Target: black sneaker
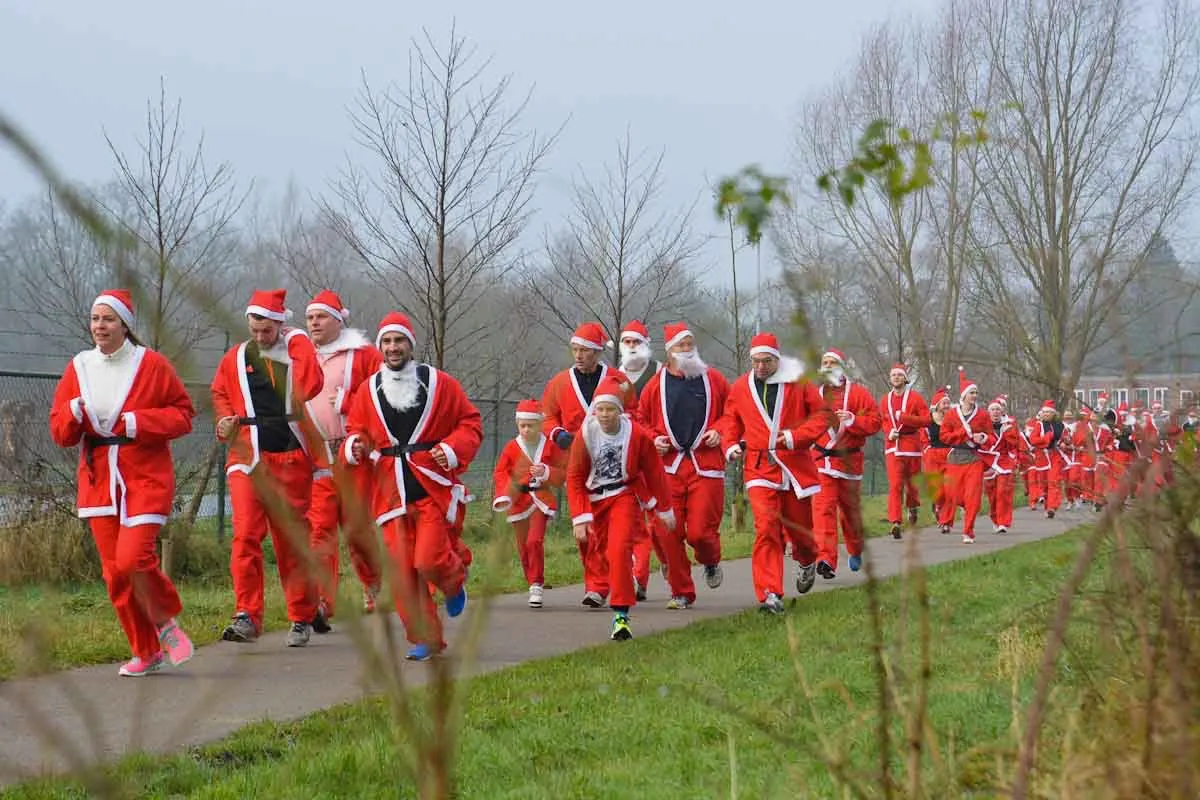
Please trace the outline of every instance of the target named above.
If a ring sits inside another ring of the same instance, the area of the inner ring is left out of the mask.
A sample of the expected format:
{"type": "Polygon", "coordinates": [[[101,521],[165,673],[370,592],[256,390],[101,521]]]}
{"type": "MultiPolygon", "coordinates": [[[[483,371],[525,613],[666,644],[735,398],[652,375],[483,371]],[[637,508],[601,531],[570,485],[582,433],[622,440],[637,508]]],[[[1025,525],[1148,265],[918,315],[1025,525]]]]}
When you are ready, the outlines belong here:
{"type": "MultiPolygon", "coordinates": [[[[910,508],[909,513],[908,520],[911,525],[916,525],[918,521],[918,509],[914,508],[910,508]]],[[[899,538],[898,536],[895,538],[899,538]]]]}
{"type": "Polygon", "coordinates": [[[250,643],[256,641],[258,637],[258,632],[248,613],[238,612],[233,618],[230,624],[224,629],[221,640],[242,643],[250,643]]]}
{"type": "Polygon", "coordinates": [[[835,579],[835,572],[831,566],[827,563],[822,561],[817,564],[817,573],[823,578],[827,580],[835,579]]]}
{"type": "Polygon", "coordinates": [[[943,524],[939,526],[940,533],[945,534],[949,534],[951,530],[951,526],[943,524]]]}
{"type": "Polygon", "coordinates": [[[892,523],[891,530],[891,534],[892,538],[896,540],[900,540],[902,536],[902,531],[900,523],[892,523]]]}
{"type": "Polygon", "coordinates": [[[1046,511],[1046,518],[1049,519],[1054,519],[1055,515],[1055,511],[1054,509],[1050,509],[1046,511]]]}
{"type": "Polygon", "coordinates": [[[321,603],[318,607],[316,615],[313,619],[311,624],[313,632],[319,634],[326,634],[331,632],[332,628],[328,618],[327,611],[325,604],[321,603]]]}
{"type": "Polygon", "coordinates": [[[647,598],[647,594],[646,587],[639,581],[635,580],[635,597],[638,602],[645,602],[647,598]]]}

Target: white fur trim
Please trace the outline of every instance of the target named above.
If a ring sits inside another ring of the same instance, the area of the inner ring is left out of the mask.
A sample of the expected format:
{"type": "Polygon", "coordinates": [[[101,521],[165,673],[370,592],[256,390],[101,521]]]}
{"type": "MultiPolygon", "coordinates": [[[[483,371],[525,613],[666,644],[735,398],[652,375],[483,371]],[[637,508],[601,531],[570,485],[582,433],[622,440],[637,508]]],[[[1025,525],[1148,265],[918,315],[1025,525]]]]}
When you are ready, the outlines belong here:
{"type": "Polygon", "coordinates": [[[330,355],[341,352],[356,350],[371,346],[371,343],[364,332],[358,329],[343,328],[338,337],[333,341],[315,348],[319,355],[330,355]]]}
{"type": "Polygon", "coordinates": [[[665,343],[664,348],[668,350],[673,346],[679,343],[684,338],[690,336],[694,338],[694,334],[689,329],[684,329],[665,343]]]}
{"type": "Polygon", "coordinates": [[[343,453],[347,463],[353,466],[357,466],[359,463],[353,455],[352,445],[360,438],[356,433],[355,435],[348,436],[343,445],[343,453]]]}
{"type": "Polygon", "coordinates": [[[494,499],[492,505],[493,511],[501,512],[505,511],[512,506],[512,501],[510,497],[506,496],[499,496],[494,499]]]}
{"type": "Polygon", "coordinates": [[[70,410],[73,417],[77,423],[82,423],[84,418],[81,404],[82,400],[79,396],[71,400],[69,404],[70,410]]]}
{"type": "Polygon", "coordinates": [[[785,440],[786,446],[788,450],[794,449],[794,442],[791,430],[786,430],[782,432],[785,440]]]}
{"type": "Polygon", "coordinates": [[[310,303],[306,308],[306,313],[316,310],[323,311],[342,322],[349,316],[349,309],[337,309],[325,303],[310,303]]]}
{"type": "Polygon", "coordinates": [[[137,434],[136,416],[134,412],[131,411],[122,413],[122,417],[125,427],[125,436],[131,439],[135,439],[137,434]]]}
{"type": "Polygon", "coordinates": [[[572,336],[570,340],[570,344],[586,347],[597,351],[604,350],[606,345],[593,342],[577,336],[572,336]]]}
{"type": "Polygon", "coordinates": [[[583,513],[572,518],[572,525],[592,523],[594,519],[594,515],[591,513],[583,513]]]}
{"type": "Polygon", "coordinates": [[[538,421],[544,419],[543,414],[532,412],[516,412],[515,419],[522,421],[538,421]]]}
{"type": "Polygon", "coordinates": [[[673,509],[669,509],[658,513],[658,517],[669,530],[674,530],[676,526],[676,517],[673,509]]]}
{"type": "Polygon", "coordinates": [[[733,461],[733,454],[736,452],[740,452],[740,445],[736,444],[731,446],[725,451],[725,455],[726,461],[733,461]]]}
{"type": "Polygon", "coordinates": [[[444,451],[447,461],[447,468],[451,470],[457,468],[459,461],[453,449],[446,443],[443,442],[438,445],[444,451]]]}
{"type": "Polygon", "coordinates": [[[130,329],[134,328],[135,318],[133,310],[117,297],[106,294],[100,294],[93,303],[93,307],[96,305],[104,305],[109,306],[130,329]]]}
{"type": "Polygon", "coordinates": [[[799,360],[795,358],[781,356],[779,367],[774,374],[767,379],[766,383],[791,383],[799,380],[803,377],[805,370],[804,364],[799,360]]]}
{"type": "Polygon", "coordinates": [[[626,330],[621,332],[619,339],[623,340],[627,338],[631,338],[636,339],[644,343],[649,344],[650,340],[648,336],[645,336],[636,331],[630,330],[626,330]]]}
{"type": "Polygon", "coordinates": [[[605,402],[611,403],[622,409],[624,408],[623,401],[621,397],[614,395],[595,395],[591,402],[590,408],[594,409],[598,403],[605,402]]]}
{"type": "Polygon", "coordinates": [[[415,350],[416,342],[413,332],[408,328],[399,324],[390,324],[384,326],[379,329],[375,342],[377,348],[381,346],[383,336],[388,333],[399,332],[407,338],[415,350]]]}
{"type": "Polygon", "coordinates": [[[291,318],[292,315],[290,310],[286,309],[282,312],[274,311],[258,305],[249,305],[246,309],[246,315],[255,315],[279,322],[284,322],[291,318]]]}
{"type": "Polygon", "coordinates": [[[781,354],[779,350],[773,347],[760,345],[761,346],[752,347],[750,353],[751,356],[762,354],[766,354],[771,355],[777,358],[781,358],[781,354]]]}

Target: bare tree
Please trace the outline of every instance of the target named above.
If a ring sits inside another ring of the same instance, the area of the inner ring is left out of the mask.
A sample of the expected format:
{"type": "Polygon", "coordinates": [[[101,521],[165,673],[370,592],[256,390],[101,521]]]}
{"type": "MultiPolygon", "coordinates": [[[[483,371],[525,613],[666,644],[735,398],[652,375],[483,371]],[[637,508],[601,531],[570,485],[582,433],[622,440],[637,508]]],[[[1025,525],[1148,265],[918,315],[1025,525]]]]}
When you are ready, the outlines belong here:
{"type": "Polygon", "coordinates": [[[530,276],[529,286],[543,302],[548,313],[539,317],[544,325],[570,331],[584,318],[599,321],[614,336],[629,319],[638,318],[650,323],[686,314],[699,298],[698,285],[690,268],[702,245],[691,229],[691,209],[662,210],[658,207],[663,184],[663,154],[635,153],[628,133],[618,144],[616,163],[605,166],[601,180],[580,177],[573,182],[572,210],[562,230],[546,241],[546,262],[530,276]]]}
{"type": "Polygon", "coordinates": [[[219,327],[212,314],[203,313],[205,305],[222,301],[232,288],[230,273],[241,245],[234,222],[251,189],[238,190],[231,165],[224,161],[211,168],[205,161],[203,136],[191,147],[184,139],[181,101],[169,102],[163,83],[157,100],[148,101],[144,134],[131,153],[124,152],[106,133],[106,140],[117,165],[116,183],[97,198],[106,211],[137,243],[135,250],[117,255],[117,274],[130,274],[137,280],[140,332],[150,346],[174,358],[185,357],[195,345],[219,327]]]}
{"type": "Polygon", "coordinates": [[[1014,101],[1017,107],[994,124],[994,145],[981,149],[988,188],[972,226],[981,248],[976,277],[985,300],[975,309],[985,317],[997,346],[994,353],[1011,373],[1041,386],[1061,401],[1073,390],[1089,352],[1101,343],[1109,322],[1144,268],[1156,233],[1169,230],[1193,197],[1198,140],[1190,125],[1200,86],[1200,50],[1194,9],[1185,2],[1166,0],[1158,5],[1157,33],[1148,37],[1139,8],[1122,0],[1028,0],[983,5],[982,25],[993,95],[1014,101]]]}
{"type": "Polygon", "coordinates": [[[411,43],[408,85],[374,91],[364,75],[362,89],[351,117],[359,145],[378,163],[374,173],[348,165],[333,186],[336,203],[326,202],[325,209],[334,225],[396,305],[423,322],[435,366],[442,367],[450,354],[469,353],[486,325],[469,313],[491,289],[511,272],[516,262],[516,244],[529,219],[535,178],[558,133],[545,138],[521,129],[530,94],[511,102],[512,80],[508,75],[487,84],[490,63],[452,29],[447,43],[439,48],[426,31],[423,41],[411,43]]]}

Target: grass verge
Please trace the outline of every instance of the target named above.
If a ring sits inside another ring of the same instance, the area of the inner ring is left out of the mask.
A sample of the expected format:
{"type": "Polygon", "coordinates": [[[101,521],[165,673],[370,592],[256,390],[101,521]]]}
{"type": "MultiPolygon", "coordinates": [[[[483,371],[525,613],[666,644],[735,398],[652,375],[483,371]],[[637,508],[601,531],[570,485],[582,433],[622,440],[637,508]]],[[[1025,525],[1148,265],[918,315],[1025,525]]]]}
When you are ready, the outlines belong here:
{"type": "MultiPolygon", "coordinates": [[[[57,669],[114,662],[128,658],[128,647],[110,605],[103,585],[99,581],[64,587],[41,585],[7,587],[0,585],[0,681],[35,669],[35,665],[22,657],[28,626],[36,626],[41,649],[41,669],[57,669]]],[[[180,621],[198,645],[216,642],[234,610],[231,581],[226,574],[209,569],[209,577],[179,581],[178,586],[185,609],[180,621]]],[[[564,519],[559,519],[546,537],[546,574],[549,585],[568,585],[582,581],[578,552],[564,519]]],[[[273,565],[266,572],[266,629],[277,630],[287,625],[282,593],[273,565]]],[[[886,534],[886,497],[864,498],[864,518],[870,535],[886,534]]],[[[722,536],[725,559],[748,557],[753,539],[750,531],[734,532],[727,529],[722,536]]],[[[514,554],[494,582],[503,592],[518,592],[527,588],[514,554]]],[[[341,604],[360,604],[362,591],[354,575],[348,572],[349,558],[342,554],[341,604]]],[[[473,549],[480,553],[494,534],[493,529],[479,521],[466,527],[466,538],[473,549]]],[[[488,577],[484,559],[479,559],[471,574],[471,586],[483,586],[488,577]]],[[[205,553],[204,561],[228,565],[228,542],[221,553],[205,553]]],[[[267,560],[273,564],[269,538],[264,544],[267,560]]],[[[211,548],[219,547],[212,533],[211,548]]]]}
{"type": "MultiPolygon", "coordinates": [[[[867,773],[876,760],[876,694],[863,588],[815,594],[792,608],[787,622],[752,612],[618,645],[607,645],[473,679],[468,684],[456,768],[456,796],[499,798],[576,797],[634,797],[681,798],[730,796],[731,764],[735,764],[739,797],[825,797],[840,794],[816,754],[821,747],[847,755],[846,771],[867,773]],[[796,664],[788,645],[789,624],[801,646],[796,664]],[[808,689],[800,689],[797,664],[808,689]]],[[[929,718],[938,757],[926,757],[928,796],[992,796],[1012,751],[1013,708],[1027,696],[1057,586],[1070,567],[1080,537],[1071,535],[932,568],[929,572],[932,665],[929,718]]],[[[395,737],[384,701],[369,701],[322,712],[295,723],[253,725],[220,742],[166,758],[131,757],[110,770],[132,796],[251,797],[269,785],[272,797],[414,796],[396,762],[395,737]]],[[[905,586],[892,579],[878,587],[887,642],[903,641],[900,630],[913,623],[904,603],[905,586]]],[[[4,796],[16,799],[84,797],[83,786],[70,781],[50,780],[18,786],[4,796]]],[[[1085,674],[1097,667],[1086,636],[1079,635],[1062,661],[1064,675],[1085,674]]],[[[915,645],[903,645],[888,654],[894,670],[913,668],[915,645]]]]}

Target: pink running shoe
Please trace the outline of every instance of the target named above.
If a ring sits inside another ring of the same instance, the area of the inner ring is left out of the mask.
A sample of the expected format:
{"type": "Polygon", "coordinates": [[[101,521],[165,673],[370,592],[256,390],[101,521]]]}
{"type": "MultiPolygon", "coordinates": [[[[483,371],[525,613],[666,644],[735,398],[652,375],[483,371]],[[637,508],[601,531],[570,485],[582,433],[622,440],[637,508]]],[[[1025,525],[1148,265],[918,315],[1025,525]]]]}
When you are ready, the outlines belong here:
{"type": "Polygon", "coordinates": [[[161,651],[149,661],[144,661],[138,657],[134,657],[128,662],[120,667],[119,672],[119,676],[130,677],[142,677],[154,672],[162,670],[166,664],[166,657],[161,651]]]}
{"type": "Polygon", "coordinates": [[[159,629],[158,636],[167,660],[174,666],[179,666],[191,659],[194,653],[194,647],[189,637],[177,624],[172,618],[168,623],[159,629]]]}

